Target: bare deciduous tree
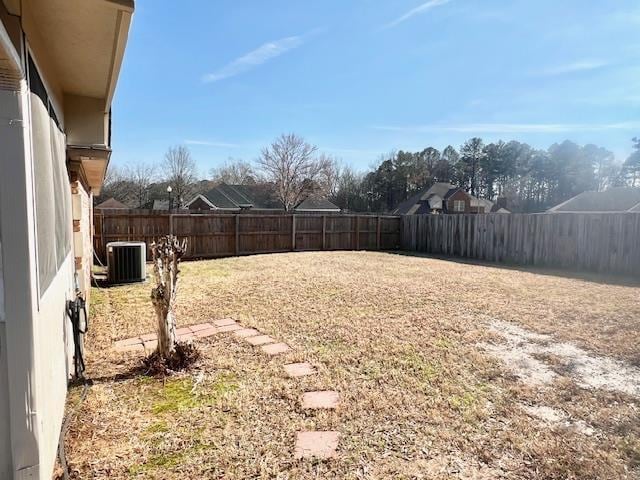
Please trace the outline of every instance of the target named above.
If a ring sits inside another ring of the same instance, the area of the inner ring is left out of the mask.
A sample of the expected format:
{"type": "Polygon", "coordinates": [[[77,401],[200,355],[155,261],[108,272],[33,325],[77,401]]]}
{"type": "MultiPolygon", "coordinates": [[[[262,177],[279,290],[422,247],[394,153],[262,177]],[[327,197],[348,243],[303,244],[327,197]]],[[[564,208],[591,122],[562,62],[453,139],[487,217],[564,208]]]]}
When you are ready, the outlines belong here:
{"type": "Polygon", "coordinates": [[[135,201],[137,208],[142,208],[148,202],[150,188],[154,181],[155,172],[156,168],[155,165],[144,163],[138,163],[132,167],[131,167],[126,170],[126,175],[129,181],[131,182],[133,191],[131,193],[135,201]]]}
{"type": "Polygon", "coordinates": [[[96,202],[101,202],[110,198],[114,198],[124,203],[130,201],[131,186],[125,171],[116,165],[112,164],[108,167],[101,191],[100,196],[96,198],[96,202]]]}
{"type": "Polygon", "coordinates": [[[218,183],[223,183],[239,185],[244,185],[255,184],[258,180],[258,176],[251,164],[243,160],[230,158],[225,164],[219,167],[211,169],[210,173],[211,181],[218,183]]]}
{"type": "Polygon", "coordinates": [[[168,235],[151,244],[151,249],[153,261],[153,268],[156,285],[152,290],[151,296],[157,319],[157,335],[158,341],[157,350],[163,359],[169,359],[175,350],[176,334],[176,323],[173,311],[176,298],[178,282],[179,262],[186,249],[186,240],[180,243],[174,235],[168,235]]]}
{"type": "Polygon", "coordinates": [[[261,155],[257,162],[263,171],[267,180],[274,184],[277,198],[282,204],[286,211],[290,211],[317,185],[317,181],[323,168],[323,162],[316,158],[317,147],[308,143],[302,138],[294,134],[283,134],[270,145],[262,150],[261,155]]]}
{"type": "Polygon", "coordinates": [[[334,200],[338,192],[340,178],[342,173],[343,167],[338,159],[332,156],[322,153],[318,156],[317,160],[320,170],[318,176],[318,181],[322,194],[334,200]]]}
{"type": "Polygon", "coordinates": [[[193,185],[197,178],[197,171],[196,164],[192,157],[188,148],[184,146],[181,145],[169,148],[165,156],[163,164],[163,172],[165,179],[172,187],[178,207],[181,207],[187,196],[191,194],[193,189],[193,185]]]}

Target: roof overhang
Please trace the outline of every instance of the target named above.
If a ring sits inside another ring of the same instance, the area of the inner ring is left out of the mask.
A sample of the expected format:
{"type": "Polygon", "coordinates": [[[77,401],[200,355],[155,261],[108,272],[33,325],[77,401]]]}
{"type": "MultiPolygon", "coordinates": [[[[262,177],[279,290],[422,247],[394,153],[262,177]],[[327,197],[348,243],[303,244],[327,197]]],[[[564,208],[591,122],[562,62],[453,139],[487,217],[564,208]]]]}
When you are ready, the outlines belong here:
{"type": "Polygon", "coordinates": [[[134,7],[134,0],[22,0],[22,15],[25,19],[23,23],[28,40],[30,35],[37,36],[47,50],[47,54],[57,76],[62,92],[66,94],[103,99],[104,112],[109,112],[122,62],[134,7]]]}
{"type": "Polygon", "coordinates": [[[95,146],[79,146],[69,145],[67,148],[67,156],[71,162],[80,162],[84,175],[89,186],[95,195],[99,195],[106,172],[111,153],[111,149],[107,147],[95,146]]]}

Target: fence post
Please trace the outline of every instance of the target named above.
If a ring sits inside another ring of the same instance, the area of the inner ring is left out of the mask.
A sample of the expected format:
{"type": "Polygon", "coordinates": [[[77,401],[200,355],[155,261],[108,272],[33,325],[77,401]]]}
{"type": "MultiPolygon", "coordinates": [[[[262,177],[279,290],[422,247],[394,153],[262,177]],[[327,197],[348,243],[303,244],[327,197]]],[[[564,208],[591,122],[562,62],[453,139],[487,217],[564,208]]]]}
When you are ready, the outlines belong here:
{"type": "Polygon", "coordinates": [[[296,245],[296,218],[295,214],[292,214],[292,218],[291,239],[292,248],[291,246],[292,251],[295,251],[296,245]]]}
{"type": "Polygon", "coordinates": [[[169,234],[172,235],[173,235],[174,228],[173,227],[173,214],[169,214],[169,234]]]}
{"type": "Polygon", "coordinates": [[[359,223],[360,225],[359,218],[361,218],[357,215],[355,216],[356,224],[356,242],[355,249],[358,250],[360,249],[360,230],[359,223]]]}
{"type": "Polygon", "coordinates": [[[377,250],[381,250],[381,218],[378,214],[377,218],[376,231],[376,244],[377,250]]]}
{"type": "Polygon", "coordinates": [[[322,250],[325,250],[326,248],[326,215],[323,215],[322,218],[322,250]]]}
{"type": "Polygon", "coordinates": [[[240,251],[239,244],[239,226],[240,218],[238,214],[236,214],[235,217],[235,227],[234,232],[235,236],[234,245],[235,255],[238,256],[240,251]]]}

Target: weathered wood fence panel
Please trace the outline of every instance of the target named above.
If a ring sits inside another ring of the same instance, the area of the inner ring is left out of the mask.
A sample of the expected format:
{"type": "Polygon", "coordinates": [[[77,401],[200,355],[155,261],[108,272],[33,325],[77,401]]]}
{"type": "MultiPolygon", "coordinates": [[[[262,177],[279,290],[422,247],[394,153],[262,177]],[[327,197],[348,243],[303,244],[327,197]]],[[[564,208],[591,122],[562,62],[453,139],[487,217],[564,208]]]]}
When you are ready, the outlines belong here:
{"type": "Polygon", "coordinates": [[[404,250],[514,264],[540,266],[562,269],[640,276],[640,213],[557,213],[551,214],[410,215],[402,217],[402,246],[404,250]]]}
{"type": "Polygon", "coordinates": [[[180,213],[176,214],[112,210],[94,213],[94,250],[101,262],[106,260],[106,243],[118,241],[144,241],[149,245],[160,236],[171,233],[188,240],[186,258],[212,258],[248,254],[292,251],[369,249],[374,250],[392,250],[400,248],[401,240],[400,234],[401,218],[396,216],[348,215],[286,215],[280,214],[262,215],[196,214],[180,213]]]}

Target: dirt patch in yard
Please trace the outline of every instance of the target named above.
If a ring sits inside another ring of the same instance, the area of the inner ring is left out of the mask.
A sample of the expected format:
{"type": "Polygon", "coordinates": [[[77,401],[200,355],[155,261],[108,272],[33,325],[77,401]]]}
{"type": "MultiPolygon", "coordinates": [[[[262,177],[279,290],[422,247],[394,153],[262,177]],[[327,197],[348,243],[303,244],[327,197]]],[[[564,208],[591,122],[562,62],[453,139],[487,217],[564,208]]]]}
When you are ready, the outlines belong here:
{"type": "Polygon", "coordinates": [[[636,396],[640,396],[640,368],[629,365],[622,361],[602,356],[597,356],[566,342],[556,342],[551,336],[534,333],[515,325],[495,320],[489,323],[490,330],[500,335],[504,341],[491,344],[481,344],[480,346],[502,360],[519,377],[527,382],[539,385],[550,384],[557,376],[551,365],[538,358],[546,356],[554,356],[556,368],[559,363],[563,370],[576,381],[578,385],[587,388],[600,388],[636,396]]]}
{"type": "MultiPolygon", "coordinates": [[[[640,406],[635,395],[585,383],[585,376],[573,376],[563,363],[567,351],[545,350],[531,358],[549,366],[552,375],[545,388],[527,383],[480,345],[499,347],[510,340],[487,324],[496,319],[507,335],[516,335],[512,328],[523,328],[524,343],[546,348],[555,343],[569,343],[594,358],[606,357],[630,365],[640,357],[640,288],[416,257],[364,252],[319,252],[246,257],[184,264],[178,300],[178,320],[182,326],[230,316],[291,346],[293,350],[273,359],[231,333],[200,341],[202,358],[193,373],[163,380],[124,375],[140,362],[140,354],[118,354],[110,348],[114,340],[153,331],[153,314],[148,297],[150,285],[135,285],[93,291],[93,326],[87,344],[88,375],[96,381],[66,439],[68,457],[76,478],[229,478],[300,478],[377,479],[381,478],[630,479],[640,476],[640,406]],[[337,458],[325,461],[294,460],[295,432],[310,430],[341,432],[337,458]],[[340,407],[334,411],[302,409],[302,392],[329,389],[340,393],[340,407]],[[283,364],[308,362],[318,369],[316,375],[294,379],[286,377],[283,364]],[[590,435],[575,427],[584,425],[594,431],[590,435]]],[[[68,402],[73,407],[78,392],[73,391],[68,402]]]]}

